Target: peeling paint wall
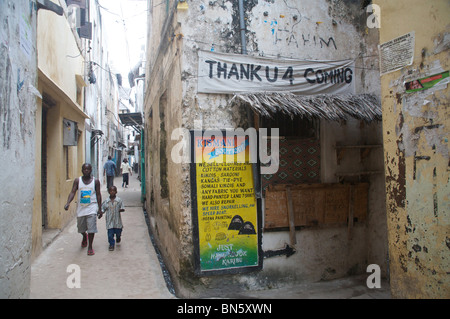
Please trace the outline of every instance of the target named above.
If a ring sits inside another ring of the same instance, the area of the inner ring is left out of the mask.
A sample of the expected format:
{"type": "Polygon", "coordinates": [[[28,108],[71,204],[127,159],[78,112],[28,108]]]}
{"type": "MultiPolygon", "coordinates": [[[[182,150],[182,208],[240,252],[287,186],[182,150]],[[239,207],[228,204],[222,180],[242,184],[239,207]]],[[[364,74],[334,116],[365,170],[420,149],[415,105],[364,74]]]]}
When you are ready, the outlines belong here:
{"type": "Polygon", "coordinates": [[[415,33],[414,59],[412,65],[404,67],[400,70],[381,76],[386,183],[391,282],[392,297],[401,298],[450,298],[450,280],[448,272],[450,268],[450,236],[449,137],[450,120],[448,79],[430,89],[409,93],[405,92],[405,83],[445,71],[449,71],[450,26],[448,17],[450,16],[450,3],[444,0],[430,1],[379,1],[373,1],[381,7],[380,44],[414,31],[415,33]]]}
{"type": "Polygon", "coordinates": [[[18,1],[0,1],[0,160],[7,168],[2,171],[2,189],[0,197],[0,298],[25,298],[29,296],[30,283],[31,237],[32,213],[34,189],[35,128],[36,97],[38,93],[36,87],[37,66],[36,55],[36,8],[34,2],[26,0],[18,1]]]}
{"type": "MultiPolygon", "coordinates": [[[[194,130],[196,121],[201,121],[203,128],[247,128],[253,125],[253,114],[249,118],[246,107],[229,103],[232,96],[197,93],[198,50],[241,54],[238,2],[225,0],[209,1],[192,0],[186,2],[188,9],[177,9],[174,1],[159,5],[149,0],[149,34],[147,66],[147,89],[145,101],[147,185],[146,206],[155,235],[167,264],[174,276],[179,293],[184,296],[200,295],[202,287],[230,289],[260,289],[301,282],[327,280],[344,276],[364,273],[367,264],[376,263],[382,267],[383,275],[387,273],[386,257],[387,253],[383,175],[371,177],[371,195],[369,223],[354,227],[354,241],[348,241],[347,227],[296,231],[299,252],[288,259],[281,257],[264,260],[264,270],[256,274],[209,278],[197,278],[193,272],[193,248],[189,164],[175,164],[170,157],[172,149],[181,139],[177,136],[172,141],[171,136],[174,129],[180,127],[194,130]]],[[[244,1],[248,55],[271,57],[322,60],[356,59],[356,93],[379,93],[380,88],[377,56],[378,30],[366,28],[365,1],[338,1],[332,0],[310,1],[280,0],[261,0],[257,1],[244,1]]],[[[356,119],[344,123],[323,123],[321,134],[328,160],[323,163],[322,182],[336,182],[335,143],[381,143],[382,137],[380,123],[363,127],[356,119]]],[[[289,241],[289,232],[263,233],[263,250],[280,249],[289,241]]],[[[369,160],[382,167],[382,153],[381,148],[369,160]]],[[[365,165],[353,160],[348,166],[365,165]]]]}

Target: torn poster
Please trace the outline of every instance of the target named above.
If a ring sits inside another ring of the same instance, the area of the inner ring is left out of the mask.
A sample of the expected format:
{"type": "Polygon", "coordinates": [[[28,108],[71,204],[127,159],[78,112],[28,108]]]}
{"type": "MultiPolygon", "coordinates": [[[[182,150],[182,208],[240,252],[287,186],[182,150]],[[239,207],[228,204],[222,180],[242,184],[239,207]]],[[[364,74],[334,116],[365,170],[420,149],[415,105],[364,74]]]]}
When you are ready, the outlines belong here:
{"type": "Polygon", "coordinates": [[[434,87],[435,85],[439,83],[444,84],[443,79],[447,79],[445,83],[449,82],[448,81],[449,75],[449,71],[446,71],[441,73],[422,78],[415,80],[407,82],[405,84],[406,93],[410,93],[427,89],[434,87]]]}

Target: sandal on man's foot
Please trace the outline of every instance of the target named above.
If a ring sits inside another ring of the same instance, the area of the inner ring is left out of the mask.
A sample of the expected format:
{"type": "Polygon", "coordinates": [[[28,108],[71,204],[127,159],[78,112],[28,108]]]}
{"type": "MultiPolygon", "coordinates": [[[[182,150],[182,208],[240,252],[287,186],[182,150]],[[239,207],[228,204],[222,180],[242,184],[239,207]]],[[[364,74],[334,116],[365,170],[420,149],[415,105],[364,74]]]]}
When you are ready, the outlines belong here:
{"type": "Polygon", "coordinates": [[[81,247],[83,248],[87,247],[88,243],[88,241],[87,237],[88,236],[84,237],[81,243],[81,247]]]}
{"type": "Polygon", "coordinates": [[[93,249],[89,249],[87,253],[87,255],[91,256],[95,254],[95,253],[93,249]]]}

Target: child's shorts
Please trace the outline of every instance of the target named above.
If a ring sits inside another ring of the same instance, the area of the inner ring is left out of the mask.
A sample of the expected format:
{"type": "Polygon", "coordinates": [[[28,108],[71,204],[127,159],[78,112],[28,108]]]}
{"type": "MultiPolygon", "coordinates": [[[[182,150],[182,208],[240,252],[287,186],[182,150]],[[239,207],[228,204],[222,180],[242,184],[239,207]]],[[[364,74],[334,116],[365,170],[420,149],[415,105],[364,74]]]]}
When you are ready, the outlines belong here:
{"type": "Polygon", "coordinates": [[[87,230],[87,233],[97,233],[97,214],[93,214],[89,215],[80,217],[77,217],[77,222],[78,232],[81,233],[85,233],[87,230]]]}

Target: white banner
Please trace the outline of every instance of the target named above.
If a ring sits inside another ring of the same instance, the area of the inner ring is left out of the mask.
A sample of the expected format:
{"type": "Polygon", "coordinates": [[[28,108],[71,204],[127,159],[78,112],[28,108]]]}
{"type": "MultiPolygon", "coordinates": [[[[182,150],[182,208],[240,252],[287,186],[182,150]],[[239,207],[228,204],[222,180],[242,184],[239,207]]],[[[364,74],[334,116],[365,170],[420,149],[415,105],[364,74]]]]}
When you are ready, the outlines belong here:
{"type": "Polygon", "coordinates": [[[225,94],[236,93],[277,92],[291,92],[304,95],[331,94],[347,94],[354,93],[355,72],[353,60],[327,61],[304,61],[289,59],[284,60],[233,54],[226,54],[204,51],[199,51],[198,82],[198,93],[221,93],[225,94]]]}

